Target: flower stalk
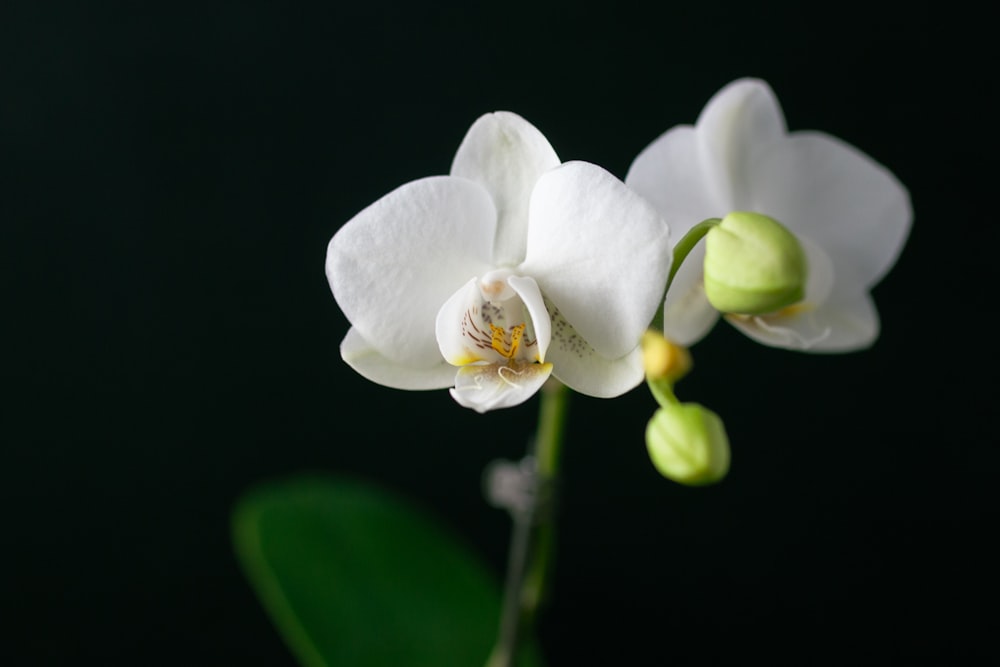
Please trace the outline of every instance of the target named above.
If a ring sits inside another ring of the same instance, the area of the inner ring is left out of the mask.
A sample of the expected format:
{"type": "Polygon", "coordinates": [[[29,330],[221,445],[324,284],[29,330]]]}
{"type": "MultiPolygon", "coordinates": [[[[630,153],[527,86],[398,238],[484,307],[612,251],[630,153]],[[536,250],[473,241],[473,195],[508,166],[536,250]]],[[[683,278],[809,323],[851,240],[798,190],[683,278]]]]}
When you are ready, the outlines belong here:
{"type": "Polygon", "coordinates": [[[673,253],[673,260],[666,287],[668,289],[673,279],[684,260],[699,240],[705,236],[711,228],[721,223],[722,218],[709,218],[697,224],[687,231],[675,247],[673,253]]]}
{"type": "MultiPolygon", "coordinates": [[[[664,294],[668,291],[677,272],[694,247],[712,228],[721,222],[722,218],[708,218],[697,224],[687,231],[674,247],[670,269],[664,289],[664,294]]],[[[664,300],[662,299],[650,325],[652,329],[663,332],[664,324],[664,300]]]]}
{"type": "Polygon", "coordinates": [[[517,663],[518,651],[525,633],[534,627],[541,604],[545,601],[554,548],[554,502],[570,391],[562,383],[551,380],[542,386],[538,426],[526,458],[532,462],[532,486],[529,495],[531,501],[518,508],[512,508],[513,527],[497,641],[485,667],[514,667],[517,663]]]}

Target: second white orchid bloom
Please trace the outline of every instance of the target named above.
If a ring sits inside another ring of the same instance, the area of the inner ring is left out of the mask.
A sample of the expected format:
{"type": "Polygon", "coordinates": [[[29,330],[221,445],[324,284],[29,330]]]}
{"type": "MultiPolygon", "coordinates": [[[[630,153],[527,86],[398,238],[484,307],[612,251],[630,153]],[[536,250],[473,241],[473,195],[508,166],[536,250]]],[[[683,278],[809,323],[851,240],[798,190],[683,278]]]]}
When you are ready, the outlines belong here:
{"type": "Polygon", "coordinates": [[[531,397],[551,375],[575,391],[595,397],[615,397],[635,387],[644,379],[640,339],[658,307],[671,262],[668,228],[654,207],[601,167],[578,161],[562,164],[543,134],[521,117],[505,111],[481,116],[468,131],[453,160],[450,175],[425,178],[402,185],[360,212],[336,233],[327,247],[326,272],[334,297],[352,325],[340,347],[343,359],[365,378],[393,388],[418,390],[450,387],[455,401],[480,412],[517,405],[531,397]]]}
{"type": "MultiPolygon", "coordinates": [[[[741,79],[728,84],[709,101],[694,125],[674,126],[638,154],[625,179],[628,185],[655,203],[679,239],[701,221],[739,211],[755,212],[774,218],[796,235],[805,250],[809,272],[804,301],[772,313],[748,315],[725,314],[727,320],[755,340],[774,347],[821,352],[843,352],[868,347],[878,336],[880,319],[869,292],[894,264],[909,233],[912,215],[908,192],[890,171],[847,143],[820,132],[787,132],[780,106],[769,85],[758,79],[741,79]]],[[[705,244],[699,244],[680,266],[666,296],[663,325],[666,336],[689,347],[706,335],[720,317],[705,296],[702,267],[705,244]]]]}

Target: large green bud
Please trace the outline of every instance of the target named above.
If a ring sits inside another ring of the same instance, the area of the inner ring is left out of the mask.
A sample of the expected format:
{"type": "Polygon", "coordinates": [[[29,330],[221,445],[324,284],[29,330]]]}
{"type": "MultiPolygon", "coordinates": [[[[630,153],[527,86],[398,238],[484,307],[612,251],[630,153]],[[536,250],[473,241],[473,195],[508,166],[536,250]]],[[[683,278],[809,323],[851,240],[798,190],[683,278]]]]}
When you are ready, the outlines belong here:
{"type": "Polygon", "coordinates": [[[725,313],[756,315],[770,313],[799,302],[804,298],[807,275],[806,255],[797,238],[773,218],[753,212],[733,212],[724,217],[721,222],[710,229],[705,237],[704,282],[707,298],[716,309],[725,313]]]}
{"type": "Polygon", "coordinates": [[[646,435],[647,450],[654,465],[663,476],[685,485],[707,485],[721,480],[728,472],[730,461],[729,441],[722,421],[717,414],[695,403],[662,405],[647,424],[646,435]]]}

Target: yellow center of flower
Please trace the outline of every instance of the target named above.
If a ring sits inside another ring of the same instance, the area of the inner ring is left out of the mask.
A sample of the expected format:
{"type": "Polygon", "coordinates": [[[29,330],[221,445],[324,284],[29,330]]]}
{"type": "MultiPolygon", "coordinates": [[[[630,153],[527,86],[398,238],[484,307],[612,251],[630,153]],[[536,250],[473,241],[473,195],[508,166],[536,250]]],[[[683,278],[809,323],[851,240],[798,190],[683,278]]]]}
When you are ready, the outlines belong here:
{"type": "Polygon", "coordinates": [[[512,326],[509,333],[499,326],[490,323],[491,333],[491,348],[508,360],[513,360],[520,346],[526,324],[524,323],[512,326]]]}

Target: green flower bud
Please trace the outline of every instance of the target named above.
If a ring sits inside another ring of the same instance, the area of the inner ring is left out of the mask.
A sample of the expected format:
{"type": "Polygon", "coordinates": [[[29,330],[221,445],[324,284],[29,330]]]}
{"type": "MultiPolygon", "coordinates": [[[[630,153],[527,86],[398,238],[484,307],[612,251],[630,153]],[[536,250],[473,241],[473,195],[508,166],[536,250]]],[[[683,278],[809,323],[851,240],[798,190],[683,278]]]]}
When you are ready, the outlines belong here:
{"type": "Polygon", "coordinates": [[[654,465],[662,475],[674,481],[688,485],[707,485],[721,480],[728,472],[730,461],[729,441],[722,421],[718,415],[697,403],[665,405],[658,409],[647,425],[646,434],[647,450],[654,465]]]}
{"type": "Polygon", "coordinates": [[[733,212],[723,218],[720,223],[710,229],[705,237],[704,282],[707,297],[715,308],[725,313],[754,315],[774,312],[804,299],[807,274],[807,264],[805,252],[796,237],[777,221],[767,216],[750,212],[733,212]]]}

